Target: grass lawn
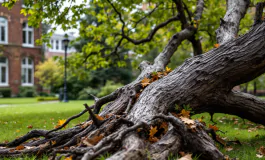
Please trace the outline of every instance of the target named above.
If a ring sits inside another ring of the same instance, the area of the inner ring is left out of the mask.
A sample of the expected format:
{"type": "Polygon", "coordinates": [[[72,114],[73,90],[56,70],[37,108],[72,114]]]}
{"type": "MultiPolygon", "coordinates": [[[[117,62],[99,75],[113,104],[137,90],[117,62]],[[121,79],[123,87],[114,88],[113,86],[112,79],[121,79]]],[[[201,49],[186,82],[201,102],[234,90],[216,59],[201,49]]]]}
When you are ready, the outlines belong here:
{"type": "Polygon", "coordinates": [[[35,98],[0,98],[0,105],[3,104],[27,104],[38,103],[37,99],[35,98]]]}
{"type": "MultiPolygon", "coordinates": [[[[87,102],[89,106],[95,102],[92,101],[69,101],[68,103],[64,103],[56,102],[58,103],[34,104],[22,104],[12,105],[5,107],[0,107],[0,143],[6,140],[8,141],[12,140],[17,137],[25,134],[33,129],[45,129],[49,130],[54,128],[54,127],[60,119],[66,119],[72,116],[81,112],[84,108],[83,104],[87,102]],[[32,125],[32,129],[27,127],[32,125]]],[[[84,115],[70,122],[66,128],[72,127],[81,122],[82,122],[88,118],[88,114],[84,114],[84,115]]]]}
{"type": "MultiPolygon", "coordinates": [[[[5,107],[0,107],[0,143],[6,140],[10,141],[17,137],[25,134],[29,131],[33,129],[46,129],[48,130],[53,129],[59,119],[66,119],[73,115],[77,114],[83,110],[84,108],[82,104],[87,103],[90,105],[94,103],[93,101],[71,101],[68,103],[53,103],[39,104],[35,103],[29,104],[15,104],[5,107]],[[34,128],[27,128],[31,125],[34,128]]],[[[252,123],[246,120],[244,123],[243,119],[234,116],[223,114],[214,114],[214,121],[217,122],[216,126],[223,132],[217,132],[220,136],[228,141],[239,140],[241,144],[231,143],[230,148],[219,146],[221,145],[217,144],[218,148],[226,155],[229,155],[230,158],[238,158],[241,160],[245,160],[260,159],[256,157],[257,149],[261,146],[265,146],[265,131],[263,126],[252,123]]],[[[73,121],[68,124],[67,128],[72,127],[81,122],[87,119],[88,115],[88,113],[73,121]]],[[[202,119],[208,124],[214,124],[210,120],[209,114],[205,113],[191,117],[194,119],[199,118],[203,116],[206,118],[202,119]]],[[[34,159],[32,158],[23,158],[26,159],[34,159]]]]}
{"type": "MultiPolygon", "coordinates": [[[[218,135],[223,138],[227,141],[233,141],[240,140],[238,141],[242,144],[241,145],[236,143],[230,143],[230,147],[222,147],[221,145],[217,144],[216,144],[220,150],[220,151],[226,155],[229,155],[230,158],[238,158],[241,160],[251,160],[260,159],[256,157],[257,151],[261,146],[265,146],[265,133],[264,126],[257,124],[251,122],[247,120],[244,120],[236,116],[229,115],[225,114],[214,114],[214,121],[218,124],[214,125],[216,126],[223,132],[217,131],[218,135]]],[[[214,123],[210,121],[210,117],[208,113],[203,113],[205,114],[196,115],[191,118],[194,119],[199,118],[203,116],[206,118],[202,119],[208,124],[206,125],[212,124],[214,123]]],[[[265,157],[261,158],[262,159],[265,159],[265,157]]]]}

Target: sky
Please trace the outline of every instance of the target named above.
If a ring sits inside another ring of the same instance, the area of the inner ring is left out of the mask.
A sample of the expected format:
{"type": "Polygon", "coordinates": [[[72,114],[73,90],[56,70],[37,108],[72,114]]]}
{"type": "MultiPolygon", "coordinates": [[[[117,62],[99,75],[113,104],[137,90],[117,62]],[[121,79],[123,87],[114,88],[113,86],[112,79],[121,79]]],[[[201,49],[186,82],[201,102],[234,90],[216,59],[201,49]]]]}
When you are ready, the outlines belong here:
{"type": "MultiPolygon", "coordinates": [[[[68,33],[74,32],[74,36],[76,37],[79,36],[79,30],[77,29],[72,29],[65,31],[60,27],[56,27],[57,29],[55,33],[58,34],[64,35],[65,33],[70,34],[68,33]]],[[[84,1],[82,0],[74,0],[76,1],[72,3],[74,4],[78,4],[77,5],[82,3],[84,1]]],[[[69,7],[70,5],[69,1],[67,1],[63,4],[65,4],[65,7],[69,7]]]]}

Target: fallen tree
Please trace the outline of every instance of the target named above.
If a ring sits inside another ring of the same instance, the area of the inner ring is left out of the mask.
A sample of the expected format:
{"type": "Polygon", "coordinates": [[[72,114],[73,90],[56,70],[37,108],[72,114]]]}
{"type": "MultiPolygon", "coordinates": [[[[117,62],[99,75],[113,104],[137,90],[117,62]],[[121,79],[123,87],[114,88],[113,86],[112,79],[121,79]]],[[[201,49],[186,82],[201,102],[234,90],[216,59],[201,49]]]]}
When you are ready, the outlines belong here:
{"type": "MultiPolygon", "coordinates": [[[[221,20],[220,26],[217,31],[217,40],[220,46],[204,54],[200,54],[200,43],[194,36],[197,30],[196,26],[189,25],[185,17],[182,1],[173,0],[177,7],[178,11],[177,19],[182,22],[182,31],[173,35],[164,49],[155,59],[153,64],[145,61],[140,64],[141,73],[136,80],[105,97],[95,98],[95,104],[91,106],[84,105],[85,109],[81,113],[70,118],[61,126],[51,131],[43,130],[34,130],[15,140],[5,144],[1,144],[0,157],[16,157],[24,155],[38,155],[49,154],[51,159],[60,159],[62,156],[85,160],[93,159],[107,152],[112,154],[108,159],[116,160],[125,159],[166,159],[170,154],[184,151],[200,155],[200,159],[223,159],[224,155],[216,147],[214,143],[216,136],[213,130],[208,128],[198,121],[189,119],[189,116],[184,113],[176,115],[174,110],[177,103],[181,110],[185,105],[189,105],[195,113],[207,112],[212,113],[223,113],[232,114],[264,125],[265,101],[251,95],[231,90],[235,86],[250,81],[265,72],[265,23],[261,18],[261,14],[256,13],[255,23],[247,34],[236,38],[240,21],[245,14],[250,2],[246,0],[228,0],[226,16],[221,20]],[[183,40],[189,40],[195,49],[197,55],[186,60],[183,64],[172,71],[165,69],[173,54],[183,40]],[[87,121],[70,129],[59,130],[72,120],[88,112],[90,116],[87,121]],[[101,108],[105,103],[106,105],[100,113],[101,108]],[[209,137],[210,132],[213,138],[209,137]]],[[[200,18],[203,12],[204,0],[198,0],[194,17],[197,22],[200,18]]],[[[135,44],[143,42],[133,40],[122,32],[123,38],[135,44]]],[[[121,15],[112,3],[108,1],[118,15],[124,26],[121,15]]],[[[265,3],[258,3],[257,11],[263,9],[265,3]]]]}

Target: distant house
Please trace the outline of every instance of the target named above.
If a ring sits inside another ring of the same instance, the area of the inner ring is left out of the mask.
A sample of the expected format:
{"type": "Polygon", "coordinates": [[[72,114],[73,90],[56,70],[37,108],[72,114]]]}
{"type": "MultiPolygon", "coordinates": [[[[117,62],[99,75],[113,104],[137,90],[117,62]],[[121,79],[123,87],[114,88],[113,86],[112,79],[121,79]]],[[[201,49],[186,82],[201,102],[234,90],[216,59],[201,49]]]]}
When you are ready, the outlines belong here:
{"type": "MultiPolygon", "coordinates": [[[[64,56],[65,51],[65,47],[63,42],[63,38],[64,40],[65,38],[63,34],[53,34],[53,35],[50,40],[51,47],[46,47],[45,56],[46,59],[50,58],[54,56],[64,56]]],[[[67,56],[73,52],[77,51],[72,47],[68,47],[67,54],[67,56]]],[[[70,35],[69,33],[68,38],[70,41],[75,39],[75,38],[71,33],[70,35]]]]}
{"type": "Polygon", "coordinates": [[[24,15],[20,14],[20,11],[23,6],[22,2],[18,1],[12,9],[10,10],[2,6],[3,0],[0,0],[0,63],[0,88],[10,88],[14,96],[18,94],[20,86],[31,86],[29,87],[37,86],[40,90],[40,86],[38,84],[38,79],[34,78],[35,67],[40,61],[42,57],[41,46],[36,46],[35,40],[41,38],[41,28],[34,28],[28,25],[27,19],[24,15]]]}

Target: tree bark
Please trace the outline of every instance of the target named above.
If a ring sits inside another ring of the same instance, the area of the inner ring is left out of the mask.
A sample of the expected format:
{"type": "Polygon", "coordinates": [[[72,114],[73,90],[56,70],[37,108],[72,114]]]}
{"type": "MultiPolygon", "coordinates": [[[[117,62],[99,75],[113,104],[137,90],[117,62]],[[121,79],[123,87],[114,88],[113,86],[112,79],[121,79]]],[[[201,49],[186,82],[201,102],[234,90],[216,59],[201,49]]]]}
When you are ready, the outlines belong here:
{"type": "MultiPolygon", "coordinates": [[[[191,121],[192,127],[179,117],[174,117],[170,112],[177,105],[181,107],[188,104],[196,113],[207,112],[214,113],[218,112],[232,114],[245,118],[257,123],[265,124],[264,118],[265,114],[265,101],[248,94],[232,91],[233,87],[249,81],[255,78],[265,72],[265,22],[255,26],[246,34],[234,40],[235,33],[237,33],[240,20],[245,14],[249,1],[228,1],[227,12],[225,18],[217,32],[218,43],[223,44],[218,48],[214,49],[204,54],[188,59],[180,66],[167,75],[153,82],[146,87],[142,86],[141,81],[145,78],[151,78],[151,74],[155,71],[163,71],[168,63],[171,57],[177,49],[181,42],[192,37],[196,31],[196,28],[189,26],[185,26],[186,21],[182,16],[183,30],[170,38],[168,45],[164,49],[156,58],[153,65],[147,62],[141,63],[140,68],[142,71],[138,78],[133,82],[117,90],[108,96],[100,98],[95,98],[95,104],[89,107],[85,104],[86,109],[77,115],[69,118],[64,125],[66,125],[71,120],[89,112],[91,119],[73,128],[62,131],[59,131],[63,126],[50,131],[40,130],[35,130],[30,132],[26,135],[6,144],[0,144],[0,157],[16,157],[25,154],[31,155],[36,154],[40,156],[44,153],[51,153],[51,159],[59,158],[63,155],[67,157],[71,156],[75,159],[89,160],[94,159],[100,155],[108,152],[113,155],[108,159],[114,160],[127,159],[125,160],[145,159],[149,158],[156,159],[167,159],[170,153],[177,153],[184,150],[199,155],[201,159],[212,160],[223,159],[224,155],[215,147],[213,140],[208,136],[209,131],[206,127],[197,121],[191,121]],[[159,135],[160,137],[154,142],[147,139],[151,137],[150,129],[164,122],[170,127],[167,132],[159,135]],[[20,150],[15,147],[22,144],[28,148],[20,150]],[[101,107],[108,103],[100,113],[101,107]],[[31,138],[44,137],[37,140],[31,138]],[[136,94],[140,95],[138,100],[136,94]],[[93,113],[91,108],[94,108],[93,113]],[[57,156],[58,153],[62,155],[57,156]],[[93,114],[99,114],[99,116],[93,114]]],[[[200,0],[197,7],[196,14],[197,18],[201,16],[204,2],[200,0]]],[[[183,9],[178,8],[179,12],[183,12],[183,9]]],[[[176,4],[182,1],[174,0],[176,4]]]]}
{"type": "Polygon", "coordinates": [[[225,15],[224,18],[220,18],[220,26],[216,31],[217,39],[217,43],[221,45],[231,40],[232,39],[236,39],[239,28],[240,21],[244,16],[247,10],[250,3],[250,1],[248,0],[226,0],[226,2],[227,10],[225,15]]]}

